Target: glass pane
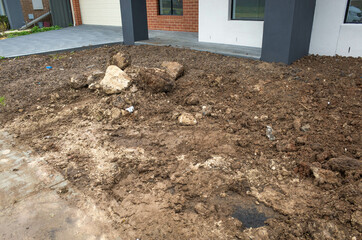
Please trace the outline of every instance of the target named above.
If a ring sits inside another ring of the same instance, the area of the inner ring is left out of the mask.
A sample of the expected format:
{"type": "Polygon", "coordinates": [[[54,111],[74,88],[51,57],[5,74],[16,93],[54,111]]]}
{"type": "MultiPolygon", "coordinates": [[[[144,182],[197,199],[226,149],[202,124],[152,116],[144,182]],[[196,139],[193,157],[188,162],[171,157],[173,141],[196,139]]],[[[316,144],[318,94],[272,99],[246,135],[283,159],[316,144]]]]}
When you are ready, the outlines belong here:
{"type": "Polygon", "coordinates": [[[172,0],[173,2],[173,15],[183,15],[183,0],[172,0]]]}
{"type": "Polygon", "coordinates": [[[263,20],[264,16],[265,0],[233,0],[233,6],[232,19],[242,19],[259,20],[263,20]]]}
{"type": "Polygon", "coordinates": [[[171,7],[171,0],[161,0],[159,1],[160,7],[160,14],[163,15],[170,15],[172,14],[171,7]]]}
{"type": "Polygon", "coordinates": [[[349,3],[346,19],[346,23],[362,23],[362,0],[350,0],[350,5],[349,3]]]}

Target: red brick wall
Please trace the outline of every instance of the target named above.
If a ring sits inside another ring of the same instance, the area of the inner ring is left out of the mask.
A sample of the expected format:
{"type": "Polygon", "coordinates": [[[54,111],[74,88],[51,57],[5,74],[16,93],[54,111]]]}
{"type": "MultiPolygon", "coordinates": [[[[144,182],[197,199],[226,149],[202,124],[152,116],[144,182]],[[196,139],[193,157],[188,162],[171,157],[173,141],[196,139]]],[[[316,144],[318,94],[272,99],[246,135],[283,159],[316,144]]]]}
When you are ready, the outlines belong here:
{"type": "Polygon", "coordinates": [[[72,2],[74,17],[74,22],[76,26],[81,25],[82,25],[82,20],[80,8],[79,0],[71,0],[72,2]]]}
{"type": "Polygon", "coordinates": [[[146,0],[147,4],[148,28],[152,30],[160,30],[177,31],[194,32],[198,32],[198,0],[183,0],[183,16],[179,16],[159,15],[159,0],[146,0]]]}
{"type": "MultiPolygon", "coordinates": [[[[28,15],[31,14],[33,14],[35,19],[46,13],[50,11],[49,2],[48,0],[42,0],[43,4],[43,10],[34,10],[33,7],[32,0],[20,0],[22,6],[24,18],[25,22],[29,22],[33,20],[30,20],[28,15]]],[[[46,21],[50,22],[52,18],[48,17],[45,19],[41,21],[46,21]]]]}

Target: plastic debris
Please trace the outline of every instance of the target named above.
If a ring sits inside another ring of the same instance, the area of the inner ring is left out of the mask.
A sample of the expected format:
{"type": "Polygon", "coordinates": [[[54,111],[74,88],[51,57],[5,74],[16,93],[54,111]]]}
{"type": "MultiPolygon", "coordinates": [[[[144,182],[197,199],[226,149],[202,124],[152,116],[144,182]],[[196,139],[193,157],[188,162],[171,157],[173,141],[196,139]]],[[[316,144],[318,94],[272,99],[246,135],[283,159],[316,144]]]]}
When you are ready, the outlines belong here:
{"type": "Polygon", "coordinates": [[[54,67],[51,66],[46,66],[46,69],[50,70],[54,67]]]}
{"type": "Polygon", "coordinates": [[[268,140],[274,141],[275,139],[275,137],[272,132],[273,132],[273,130],[271,126],[267,126],[266,132],[266,136],[270,139],[268,140]]]}
{"type": "Polygon", "coordinates": [[[130,113],[133,113],[134,111],[134,106],[131,106],[131,107],[124,109],[130,113]]]}

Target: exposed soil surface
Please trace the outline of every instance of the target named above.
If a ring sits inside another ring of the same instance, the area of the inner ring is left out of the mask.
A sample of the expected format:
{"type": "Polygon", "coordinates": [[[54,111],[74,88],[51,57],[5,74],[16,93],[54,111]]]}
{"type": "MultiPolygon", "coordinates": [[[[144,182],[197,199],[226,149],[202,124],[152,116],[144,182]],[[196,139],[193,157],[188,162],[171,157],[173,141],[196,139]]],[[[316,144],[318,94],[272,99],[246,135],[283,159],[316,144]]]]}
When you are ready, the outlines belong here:
{"type": "MultiPolygon", "coordinates": [[[[17,137],[18,144],[30,146],[36,155],[43,157],[52,167],[64,175],[75,187],[97,202],[98,206],[105,211],[122,239],[362,239],[362,200],[361,121],[362,59],[309,56],[289,66],[222,56],[209,53],[165,47],[141,46],[132,47],[114,46],[57,55],[27,57],[0,61],[0,96],[5,96],[6,106],[0,106],[0,127],[17,137]],[[110,95],[84,88],[77,90],[70,88],[69,81],[72,75],[93,70],[105,71],[111,57],[120,51],[131,56],[132,62],[129,72],[136,66],[147,67],[161,67],[163,61],[175,61],[184,65],[186,73],[175,82],[173,90],[166,93],[155,93],[134,81],[133,86],[120,94],[110,95]],[[183,112],[196,117],[197,125],[185,126],[179,124],[178,118],[183,112]],[[133,105],[135,110],[132,114],[116,114],[133,105]],[[274,138],[266,135],[267,126],[271,127],[274,138]],[[45,66],[52,66],[53,70],[47,70],[45,66]]],[[[82,208],[83,202],[74,203],[82,208]]],[[[67,197],[65,191],[60,195],[67,197]]]]}

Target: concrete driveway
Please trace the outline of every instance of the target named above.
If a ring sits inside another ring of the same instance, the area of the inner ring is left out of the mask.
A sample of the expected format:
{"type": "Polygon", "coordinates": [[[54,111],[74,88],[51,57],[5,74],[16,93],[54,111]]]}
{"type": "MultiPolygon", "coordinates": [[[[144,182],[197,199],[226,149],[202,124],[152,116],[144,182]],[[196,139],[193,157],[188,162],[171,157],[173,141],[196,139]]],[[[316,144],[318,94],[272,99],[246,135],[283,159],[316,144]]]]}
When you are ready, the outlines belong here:
{"type": "Polygon", "coordinates": [[[0,56],[7,57],[15,57],[36,54],[56,52],[68,50],[75,50],[86,47],[103,45],[108,44],[123,43],[123,37],[122,30],[120,27],[106,26],[81,25],[80,26],[64,28],[64,29],[40,33],[36,33],[29,35],[16,37],[3,40],[0,40],[0,56]]]}

